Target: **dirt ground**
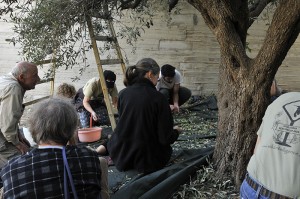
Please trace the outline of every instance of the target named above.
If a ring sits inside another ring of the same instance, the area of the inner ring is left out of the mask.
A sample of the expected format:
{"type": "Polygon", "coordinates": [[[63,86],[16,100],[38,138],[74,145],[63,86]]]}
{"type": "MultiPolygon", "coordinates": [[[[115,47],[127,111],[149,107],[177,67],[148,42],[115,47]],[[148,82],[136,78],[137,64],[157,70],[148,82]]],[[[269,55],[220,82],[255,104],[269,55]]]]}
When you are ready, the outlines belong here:
{"type": "MultiPolygon", "coordinates": [[[[183,128],[183,134],[179,138],[179,141],[174,144],[174,147],[185,147],[189,149],[194,148],[204,148],[216,145],[215,144],[215,138],[217,134],[218,110],[216,96],[210,96],[205,97],[197,96],[193,96],[189,103],[185,104],[185,107],[181,109],[180,113],[174,116],[174,121],[183,128]],[[182,142],[180,139],[185,139],[182,142]]],[[[195,176],[191,176],[191,180],[185,184],[181,186],[179,190],[171,197],[174,199],[204,198],[202,199],[211,198],[219,199],[222,198],[239,198],[239,193],[235,189],[234,185],[229,179],[221,181],[216,178],[213,166],[209,163],[208,165],[198,170],[195,176]]]]}

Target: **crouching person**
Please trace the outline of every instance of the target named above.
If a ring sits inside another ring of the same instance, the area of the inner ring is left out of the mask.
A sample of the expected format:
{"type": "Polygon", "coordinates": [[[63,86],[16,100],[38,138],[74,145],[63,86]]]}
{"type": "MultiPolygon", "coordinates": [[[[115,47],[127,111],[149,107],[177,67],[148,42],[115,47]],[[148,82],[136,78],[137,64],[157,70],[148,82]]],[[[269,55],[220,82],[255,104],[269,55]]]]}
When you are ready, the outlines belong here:
{"type": "Polygon", "coordinates": [[[108,194],[107,175],[107,164],[101,164],[96,152],[92,151],[85,147],[80,147],[67,145],[68,141],[72,138],[77,129],[78,117],[75,108],[68,101],[53,98],[42,102],[36,108],[29,119],[29,129],[35,142],[39,146],[21,156],[11,159],[1,172],[1,176],[3,183],[3,190],[4,198],[80,198],[109,198],[108,194]]]}

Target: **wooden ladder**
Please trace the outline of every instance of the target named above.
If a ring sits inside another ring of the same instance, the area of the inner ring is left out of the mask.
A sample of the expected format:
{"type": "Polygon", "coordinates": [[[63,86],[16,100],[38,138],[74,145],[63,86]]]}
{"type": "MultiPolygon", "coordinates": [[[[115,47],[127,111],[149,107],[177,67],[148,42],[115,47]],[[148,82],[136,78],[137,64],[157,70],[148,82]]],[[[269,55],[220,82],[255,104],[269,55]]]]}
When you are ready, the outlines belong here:
{"type": "Polygon", "coordinates": [[[108,90],[106,85],[104,76],[103,71],[103,65],[111,65],[120,64],[122,68],[123,74],[125,74],[126,69],[125,65],[121,51],[116,35],[113,25],[112,18],[108,16],[110,15],[103,16],[97,15],[89,16],[89,14],[86,18],[92,46],[97,66],[101,84],[101,88],[103,92],[104,96],[104,98],[108,113],[112,129],[113,130],[115,129],[116,125],[116,123],[108,93],[108,90]],[[111,59],[101,60],[100,57],[99,51],[97,45],[97,41],[107,42],[111,42],[116,52],[118,59],[111,59]],[[104,36],[96,34],[92,23],[92,18],[96,18],[98,20],[104,20],[106,21],[108,25],[108,29],[107,30],[111,36],[104,36]]]}

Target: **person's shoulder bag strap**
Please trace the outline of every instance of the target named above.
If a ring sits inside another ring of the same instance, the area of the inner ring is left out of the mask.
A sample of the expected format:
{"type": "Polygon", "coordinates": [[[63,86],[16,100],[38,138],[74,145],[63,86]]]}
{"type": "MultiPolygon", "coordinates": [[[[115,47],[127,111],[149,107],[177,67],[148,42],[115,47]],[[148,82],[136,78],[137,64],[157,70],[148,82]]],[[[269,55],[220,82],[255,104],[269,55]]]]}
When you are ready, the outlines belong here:
{"type": "Polygon", "coordinates": [[[64,170],[64,195],[65,199],[69,199],[70,198],[70,194],[69,190],[68,181],[69,180],[71,187],[74,198],[74,199],[78,199],[77,193],[75,188],[72,176],[70,170],[66,155],[66,150],[64,146],[63,148],[63,154],[64,170]]]}

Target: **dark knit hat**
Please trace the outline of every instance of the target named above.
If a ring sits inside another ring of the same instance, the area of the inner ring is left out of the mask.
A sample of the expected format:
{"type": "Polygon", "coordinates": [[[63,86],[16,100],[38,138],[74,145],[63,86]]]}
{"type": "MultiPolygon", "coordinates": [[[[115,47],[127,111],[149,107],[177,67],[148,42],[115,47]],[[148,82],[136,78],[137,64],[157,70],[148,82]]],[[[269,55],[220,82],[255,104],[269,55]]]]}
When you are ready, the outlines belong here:
{"type": "Polygon", "coordinates": [[[115,73],[109,70],[105,70],[104,73],[105,80],[115,81],[116,80],[116,76],[115,73]]]}
{"type": "Polygon", "coordinates": [[[166,64],[162,66],[161,69],[161,74],[165,77],[174,77],[175,75],[175,67],[172,66],[168,64],[166,64]]]}

